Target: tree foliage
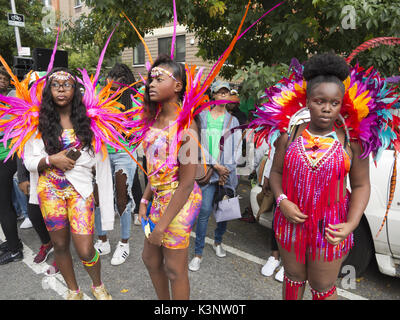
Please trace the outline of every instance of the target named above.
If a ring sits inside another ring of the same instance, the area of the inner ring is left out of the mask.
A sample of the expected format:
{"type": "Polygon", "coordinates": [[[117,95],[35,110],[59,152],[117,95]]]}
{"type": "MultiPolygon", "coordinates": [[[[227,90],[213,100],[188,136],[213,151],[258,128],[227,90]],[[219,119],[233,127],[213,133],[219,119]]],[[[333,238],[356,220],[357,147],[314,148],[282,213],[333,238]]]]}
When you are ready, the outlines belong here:
{"type": "MultiPolygon", "coordinates": [[[[32,52],[33,48],[50,48],[54,45],[55,37],[55,33],[50,33],[46,34],[43,27],[42,21],[46,14],[43,10],[42,12],[43,6],[42,1],[34,0],[15,0],[16,9],[17,13],[25,15],[25,27],[20,27],[19,30],[21,41],[21,45],[24,47],[30,47],[32,52]]],[[[13,64],[13,56],[18,56],[14,27],[8,25],[7,18],[7,13],[12,13],[10,2],[9,0],[0,0],[0,49],[0,53],[10,66],[13,64]]]]}
{"type": "MultiPolygon", "coordinates": [[[[243,68],[251,58],[257,63],[262,61],[267,65],[278,63],[289,63],[291,58],[295,57],[304,62],[310,54],[334,50],[337,53],[346,56],[361,43],[372,38],[382,36],[400,37],[400,2],[385,0],[288,0],[262,20],[239,41],[229,59],[229,64],[224,69],[222,74],[231,79],[237,68],[243,68]]],[[[190,31],[194,31],[199,40],[199,56],[206,60],[215,61],[226,48],[233,36],[243,15],[247,0],[176,0],[179,22],[186,25],[190,31]]],[[[105,30],[110,30],[119,23],[116,33],[117,41],[110,47],[110,55],[116,54],[124,47],[134,47],[139,41],[130,25],[119,15],[123,9],[142,34],[171,21],[173,16],[172,7],[172,0],[86,0],[87,4],[94,7],[89,18],[97,22],[91,30],[105,39],[105,30]]],[[[366,52],[357,57],[361,65],[367,67],[374,65],[386,76],[399,73],[400,57],[400,47],[392,48],[383,46],[366,52]]],[[[245,28],[276,4],[279,0],[253,0],[244,27],[245,28]]]]}

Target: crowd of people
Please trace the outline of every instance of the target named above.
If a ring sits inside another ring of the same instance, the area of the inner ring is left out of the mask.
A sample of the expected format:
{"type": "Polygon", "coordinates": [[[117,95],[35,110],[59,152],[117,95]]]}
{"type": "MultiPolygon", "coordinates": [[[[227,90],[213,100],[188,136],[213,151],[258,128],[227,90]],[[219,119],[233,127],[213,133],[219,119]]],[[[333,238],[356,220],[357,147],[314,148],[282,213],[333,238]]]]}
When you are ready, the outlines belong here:
{"type": "MultiPolygon", "coordinates": [[[[215,81],[209,89],[213,100],[229,100],[233,103],[215,104],[195,117],[189,130],[184,133],[176,161],[171,163],[168,152],[174,131],[165,129],[175,120],[186,89],[185,66],[162,54],[151,66],[143,92],[146,121],[151,124],[143,139],[144,164],[148,173],[145,190],[140,189],[137,164],[130,157],[139,158],[130,145],[126,146],[129,153],[107,146],[106,151],[95,152],[92,143],[93,137],[78,81],[69,69],[55,68],[47,74],[39,116],[40,139],[32,138],[27,142],[23,161],[14,157],[0,164],[1,200],[0,222],[7,241],[1,244],[0,265],[23,259],[23,247],[17,231],[17,217],[12,194],[19,190],[29,197],[26,213],[42,244],[34,262],[42,263],[53,250],[55,260],[48,274],[62,273],[68,288],[68,299],[75,300],[84,298],[76,279],[70,249],[71,238],[80,259],[92,281],[92,293],[99,300],[113,299],[102,280],[100,257],[112,251],[107,235],[113,228],[113,216],[116,211],[120,221],[120,239],[111,258],[111,265],[123,264],[129,255],[132,214],[138,213],[136,223],[154,225],[144,240],[142,258],[159,299],[190,299],[189,270],[195,272],[200,269],[208,224],[219,188],[228,189],[231,197],[235,195],[238,183],[237,167],[242,151],[242,130],[233,130],[246,122],[246,116],[237,108],[238,95],[227,82],[215,81]],[[213,171],[208,181],[202,184],[196,182],[196,167],[200,158],[213,171]],[[189,247],[190,233],[195,226],[196,236],[193,257],[189,263],[189,247]],[[18,189],[14,187],[13,176],[18,171],[18,189]],[[220,149],[221,137],[226,137],[220,149]]],[[[271,256],[260,272],[269,277],[282,264],[275,278],[283,283],[283,299],[302,299],[306,280],[310,283],[314,299],[333,299],[337,297],[335,283],[342,262],[353,243],[352,231],[356,228],[368,201],[369,191],[368,159],[361,159],[360,145],[347,140],[344,130],[334,126],[340,111],[344,94],[343,80],[349,75],[348,66],[341,57],[333,55],[316,55],[305,64],[304,75],[307,82],[307,105],[310,115],[309,122],[295,126],[293,131],[278,138],[272,150],[264,149],[261,153],[269,158],[262,174],[263,196],[274,201],[274,227],[271,256]],[[324,173],[334,166],[341,172],[333,179],[324,173]],[[345,177],[348,173],[352,189],[352,196],[346,190],[345,177]],[[292,183],[295,177],[302,183],[292,183]],[[309,163],[298,161],[304,157],[309,163]]],[[[135,80],[127,65],[116,64],[105,77],[115,91],[122,85],[131,85],[135,80]]],[[[217,257],[227,256],[222,244],[228,221],[216,223],[213,248],[217,257]]],[[[0,93],[7,96],[10,77],[4,70],[0,70],[0,93]]],[[[135,105],[130,92],[126,91],[118,100],[127,111],[135,105]]],[[[0,160],[4,160],[9,150],[0,144],[0,160]]]]}

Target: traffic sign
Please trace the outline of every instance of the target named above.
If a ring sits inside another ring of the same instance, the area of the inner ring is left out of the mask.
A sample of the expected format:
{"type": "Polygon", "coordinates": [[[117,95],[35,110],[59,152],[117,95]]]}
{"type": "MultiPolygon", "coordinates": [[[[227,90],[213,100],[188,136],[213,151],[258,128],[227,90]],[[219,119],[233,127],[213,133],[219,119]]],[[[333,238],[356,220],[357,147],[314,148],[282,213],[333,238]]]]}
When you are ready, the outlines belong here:
{"type": "Polygon", "coordinates": [[[20,14],[12,13],[8,13],[8,23],[10,26],[21,27],[25,27],[25,20],[24,15],[20,14]]]}

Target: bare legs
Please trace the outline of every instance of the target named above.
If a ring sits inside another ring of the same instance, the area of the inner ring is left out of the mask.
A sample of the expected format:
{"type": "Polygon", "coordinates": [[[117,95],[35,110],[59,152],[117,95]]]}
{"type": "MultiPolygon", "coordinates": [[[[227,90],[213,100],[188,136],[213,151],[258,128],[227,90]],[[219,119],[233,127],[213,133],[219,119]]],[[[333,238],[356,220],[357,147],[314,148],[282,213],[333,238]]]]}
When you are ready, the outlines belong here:
{"type": "Polygon", "coordinates": [[[170,290],[169,286],[171,285],[172,300],[187,300],[190,296],[190,287],[188,275],[188,248],[184,249],[170,249],[153,245],[145,238],[142,256],[143,261],[147,268],[157,295],[158,299],[163,300],[167,300],[171,299],[170,290]]]}
{"type": "MultiPolygon", "coordinates": [[[[303,282],[307,280],[312,289],[320,293],[327,292],[333,288],[336,282],[344,258],[327,262],[317,258],[314,260],[306,258],[306,264],[302,264],[297,262],[295,253],[293,249],[289,252],[281,247],[279,243],[278,244],[279,250],[285,271],[285,275],[289,280],[283,282],[283,291],[282,293],[283,299],[290,298],[285,296],[291,291],[286,287],[290,286],[295,287],[295,283],[303,282]]],[[[297,299],[301,300],[303,297],[305,285],[298,285],[296,289],[297,299]]],[[[337,300],[337,295],[336,290],[334,292],[325,298],[325,300],[337,300]]]]}
{"type": "MultiPolygon", "coordinates": [[[[70,232],[68,227],[58,230],[49,232],[54,248],[55,259],[58,267],[66,282],[69,289],[75,291],[79,289],[75,276],[70,248],[70,232]]],[[[72,239],[80,260],[89,261],[95,256],[95,250],[93,246],[93,235],[80,235],[72,233],[72,239]]],[[[93,286],[97,286],[101,285],[100,258],[97,263],[91,267],[85,267],[93,282],[93,286]]]]}

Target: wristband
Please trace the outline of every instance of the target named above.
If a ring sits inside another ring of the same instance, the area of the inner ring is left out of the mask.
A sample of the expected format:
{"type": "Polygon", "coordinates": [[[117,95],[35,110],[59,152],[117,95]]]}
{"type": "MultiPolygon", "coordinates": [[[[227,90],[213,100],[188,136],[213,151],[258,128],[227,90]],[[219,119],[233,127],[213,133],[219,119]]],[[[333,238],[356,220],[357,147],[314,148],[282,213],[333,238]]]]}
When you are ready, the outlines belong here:
{"type": "Polygon", "coordinates": [[[142,204],[148,205],[149,201],[149,200],[142,198],[140,202],[140,203],[144,203],[142,204]]]}
{"type": "Polygon", "coordinates": [[[46,156],[45,161],[46,164],[49,168],[51,165],[49,160],[49,156],[46,156]]]}
{"type": "Polygon", "coordinates": [[[281,201],[288,198],[287,197],[285,194],[280,194],[276,200],[277,207],[279,207],[281,201]]]}

